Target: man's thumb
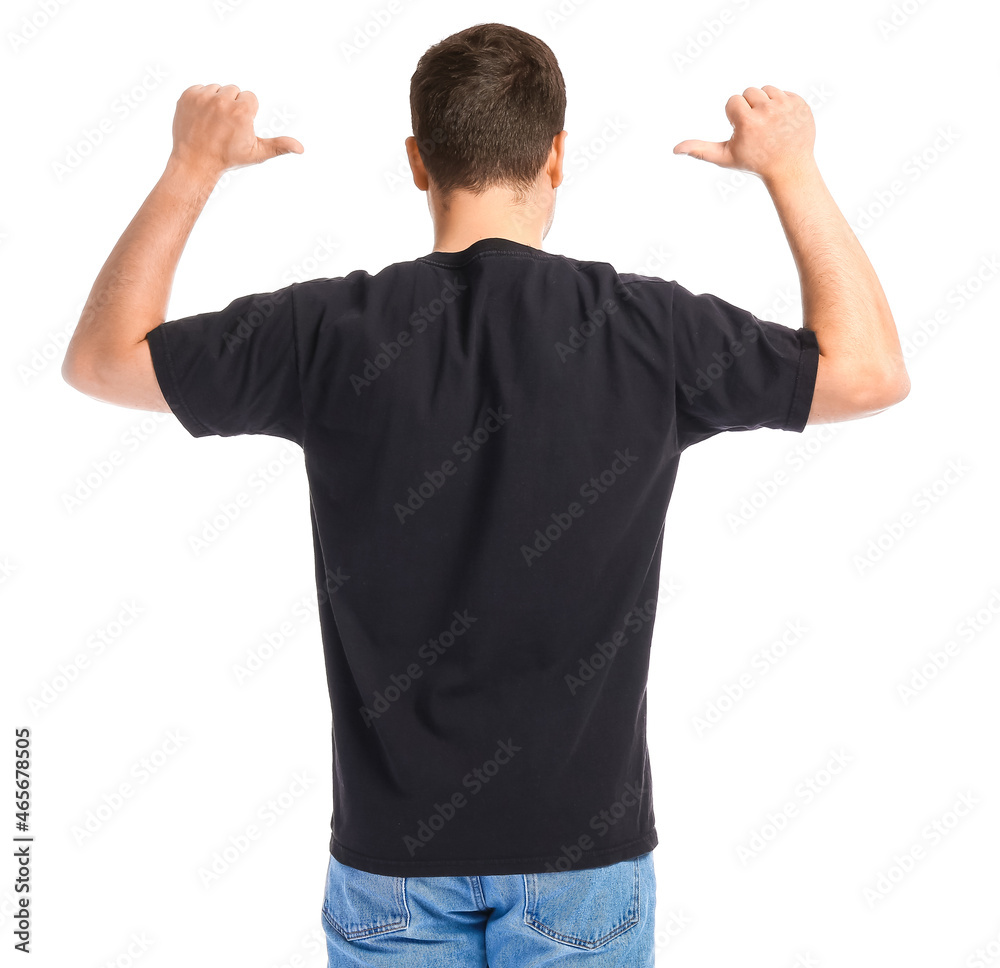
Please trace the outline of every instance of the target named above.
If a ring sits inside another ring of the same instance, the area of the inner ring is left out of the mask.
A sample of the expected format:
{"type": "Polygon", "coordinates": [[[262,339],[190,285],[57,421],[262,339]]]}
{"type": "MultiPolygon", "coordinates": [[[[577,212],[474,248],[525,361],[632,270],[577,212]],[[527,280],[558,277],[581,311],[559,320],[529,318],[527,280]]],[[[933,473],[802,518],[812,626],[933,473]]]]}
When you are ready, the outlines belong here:
{"type": "Polygon", "coordinates": [[[717,143],[694,140],[686,140],[675,146],[673,150],[673,154],[686,154],[702,160],[721,165],[725,156],[724,149],[729,142],[717,143]]]}
{"type": "Polygon", "coordinates": [[[300,142],[293,138],[286,136],[271,138],[257,138],[257,148],[261,161],[287,153],[303,153],[304,149],[300,142]]]}

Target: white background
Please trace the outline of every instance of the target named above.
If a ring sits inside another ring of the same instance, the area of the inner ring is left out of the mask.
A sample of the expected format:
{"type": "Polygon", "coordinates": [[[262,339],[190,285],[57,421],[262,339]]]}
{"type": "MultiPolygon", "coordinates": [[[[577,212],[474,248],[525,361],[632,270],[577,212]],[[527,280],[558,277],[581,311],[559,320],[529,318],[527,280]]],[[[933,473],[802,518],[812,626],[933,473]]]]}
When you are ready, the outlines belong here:
{"type": "MultiPolygon", "coordinates": [[[[306,151],[233,173],[209,202],[180,261],[167,318],[221,308],[238,295],[414,258],[434,248],[425,199],[405,174],[409,76],[427,46],[472,23],[500,20],[539,35],[555,50],[568,85],[567,175],[545,250],[672,279],[793,327],[802,325],[797,273],[763,184],[670,151],[683,138],[727,139],[726,99],[752,85],[775,84],[812,100],[820,171],[876,267],[906,347],[913,392],[901,405],[868,419],[806,430],[721,434],[684,454],[667,520],[662,579],[679,590],[660,602],[649,680],[649,734],[658,835],[658,965],[964,967],[979,946],[1000,957],[1000,784],[997,773],[1000,571],[996,558],[998,467],[996,439],[997,261],[997,6],[984,0],[702,3],[581,2],[468,3],[403,0],[362,50],[347,49],[381,3],[71,0],[47,21],[39,2],[4,4],[1,88],[5,95],[0,261],[7,307],[3,332],[3,732],[12,761],[14,727],[33,730],[33,965],[325,966],[320,914],[330,823],[330,717],[318,623],[298,620],[296,604],[316,600],[302,451],[273,437],[191,438],[171,414],[157,416],[98,403],[61,381],[62,350],[103,261],[164,168],[175,99],[191,83],[235,83],[259,96],[258,132],[293,134],[306,151]],[[198,874],[284,793],[284,814],[209,887],[198,874]],[[189,541],[242,490],[252,502],[198,554],[189,541]],[[295,632],[241,685],[233,671],[289,620],[295,632]],[[951,641],[946,666],[909,700],[897,688],[951,641]],[[74,833],[126,781],[134,793],[85,839],[74,833]],[[784,656],[760,666],[791,621],[805,628],[784,656]],[[113,129],[72,165],[73,150],[104,117],[113,129]],[[799,808],[780,833],[765,825],[790,800],[799,808]],[[82,653],[92,661],[69,683],[59,670],[82,653]],[[99,656],[88,644],[101,628],[119,633],[99,656]],[[916,846],[924,852],[905,875],[891,868],[916,846]],[[754,683],[734,702],[724,696],[744,672],[754,683]],[[835,751],[849,759],[836,775],[821,772],[835,751]],[[977,804],[960,819],[949,813],[964,794],[977,804]],[[765,838],[753,859],[740,854],[756,832],[765,838]],[[112,625],[128,603],[139,613],[126,627],[112,625]],[[151,756],[160,766],[143,780],[134,772],[151,756]],[[799,785],[812,778],[820,792],[808,803],[799,785]],[[147,80],[131,109],[120,99],[147,80]],[[716,723],[698,732],[714,703],[716,723]],[[881,560],[864,557],[881,538],[881,560]]],[[[5,961],[12,942],[13,863],[0,864],[0,924],[5,961]]],[[[12,769],[7,767],[3,837],[14,836],[12,769]]]]}

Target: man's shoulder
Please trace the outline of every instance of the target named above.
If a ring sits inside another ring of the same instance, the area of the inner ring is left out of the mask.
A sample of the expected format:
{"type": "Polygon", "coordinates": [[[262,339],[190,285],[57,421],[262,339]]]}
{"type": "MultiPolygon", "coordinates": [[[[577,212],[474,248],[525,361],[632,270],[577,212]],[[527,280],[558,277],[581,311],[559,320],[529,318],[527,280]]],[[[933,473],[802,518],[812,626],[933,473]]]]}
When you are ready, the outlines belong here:
{"type": "MultiPolygon", "coordinates": [[[[435,261],[431,254],[390,263],[374,271],[358,267],[340,276],[320,277],[298,281],[294,285],[302,298],[318,298],[365,299],[369,293],[386,292],[390,294],[404,292],[406,281],[425,275],[460,273],[465,266],[435,261]]],[[[535,262],[559,267],[567,272],[598,279],[611,280],[615,288],[627,290],[637,295],[645,295],[658,302],[670,298],[677,282],[659,276],[638,272],[621,271],[606,260],[590,259],[539,250],[529,256],[535,262]]]]}

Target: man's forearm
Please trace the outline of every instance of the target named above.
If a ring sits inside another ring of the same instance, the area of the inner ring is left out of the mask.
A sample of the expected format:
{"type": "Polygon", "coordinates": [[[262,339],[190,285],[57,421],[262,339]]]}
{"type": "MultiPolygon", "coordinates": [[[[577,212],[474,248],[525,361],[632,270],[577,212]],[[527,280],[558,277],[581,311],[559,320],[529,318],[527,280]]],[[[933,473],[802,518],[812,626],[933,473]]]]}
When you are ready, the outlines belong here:
{"type": "Polygon", "coordinates": [[[171,157],[161,176],[116,244],[95,281],[67,350],[62,370],[64,376],[95,374],[103,362],[110,361],[144,339],[147,333],[165,320],[170,291],[179,259],[191,231],[218,179],[216,175],[181,165],[171,157]]]}
{"type": "Polygon", "coordinates": [[[814,161],[793,171],[764,179],[776,209],[797,267],[802,291],[803,325],[815,332],[821,354],[838,366],[857,374],[860,394],[870,389],[904,393],[910,388],[896,325],[879,280],[856,235],[834,201],[814,161]]]}

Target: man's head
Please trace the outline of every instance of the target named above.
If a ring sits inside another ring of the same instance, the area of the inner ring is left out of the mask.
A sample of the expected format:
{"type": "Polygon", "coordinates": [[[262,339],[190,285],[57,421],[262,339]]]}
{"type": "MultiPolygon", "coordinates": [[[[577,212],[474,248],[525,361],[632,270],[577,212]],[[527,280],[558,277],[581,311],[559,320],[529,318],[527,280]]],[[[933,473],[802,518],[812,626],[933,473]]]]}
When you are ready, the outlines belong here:
{"type": "Polygon", "coordinates": [[[444,232],[456,240],[465,237],[454,221],[467,222],[465,236],[476,222],[485,232],[507,220],[507,232],[520,225],[524,236],[532,236],[536,225],[544,238],[554,214],[555,189],[562,179],[566,95],[563,77],[552,50],[537,37],[507,25],[491,23],[473,26],[448,37],[429,48],[419,60],[409,88],[413,135],[405,140],[415,185],[428,193],[428,202],[439,236],[444,232]]]}

